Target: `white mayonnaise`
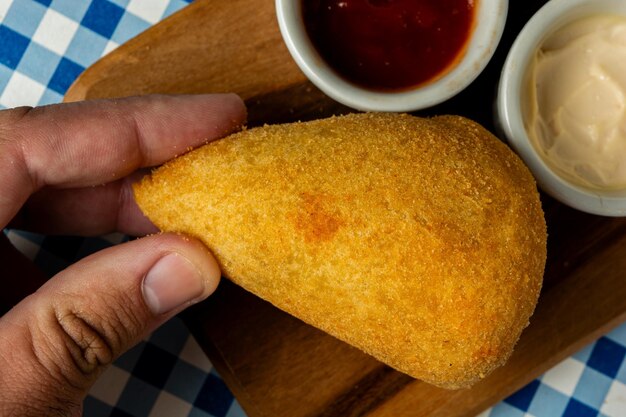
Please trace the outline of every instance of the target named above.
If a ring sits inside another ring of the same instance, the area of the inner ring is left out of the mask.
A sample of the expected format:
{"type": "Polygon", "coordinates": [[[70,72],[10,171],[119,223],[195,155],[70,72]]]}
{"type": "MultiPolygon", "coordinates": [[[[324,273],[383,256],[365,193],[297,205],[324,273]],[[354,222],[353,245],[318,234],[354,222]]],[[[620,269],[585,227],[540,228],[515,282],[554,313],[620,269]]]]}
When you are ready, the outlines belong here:
{"type": "Polygon", "coordinates": [[[526,129],[533,143],[546,163],[565,179],[588,188],[605,189],[626,189],[626,17],[614,16],[595,16],[577,21],[565,26],[547,38],[539,48],[529,70],[530,93],[525,114],[526,129]]]}

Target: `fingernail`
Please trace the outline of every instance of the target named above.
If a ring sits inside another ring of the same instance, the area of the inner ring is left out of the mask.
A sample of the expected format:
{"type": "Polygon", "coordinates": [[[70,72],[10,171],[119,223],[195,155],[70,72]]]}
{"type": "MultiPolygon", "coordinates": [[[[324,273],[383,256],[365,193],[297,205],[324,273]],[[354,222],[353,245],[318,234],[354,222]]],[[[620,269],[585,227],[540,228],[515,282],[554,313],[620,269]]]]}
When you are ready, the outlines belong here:
{"type": "Polygon", "coordinates": [[[189,304],[199,298],[204,293],[204,280],[199,270],[187,259],[181,255],[176,253],[172,253],[163,257],[153,266],[144,279],[143,284],[143,293],[144,299],[147,305],[152,312],[157,315],[166,313],[185,305],[189,304]]]}

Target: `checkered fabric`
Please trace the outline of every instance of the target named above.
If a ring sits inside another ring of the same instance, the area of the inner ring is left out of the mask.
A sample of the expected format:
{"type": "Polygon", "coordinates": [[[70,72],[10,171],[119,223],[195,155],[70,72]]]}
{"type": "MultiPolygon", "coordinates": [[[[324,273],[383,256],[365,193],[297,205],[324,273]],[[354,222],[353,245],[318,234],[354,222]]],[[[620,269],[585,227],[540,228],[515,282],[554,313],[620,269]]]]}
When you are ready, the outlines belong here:
{"type": "MultiPolygon", "coordinates": [[[[67,88],[82,71],[103,55],[185,5],[192,0],[0,0],[0,108],[60,102],[67,88]]],[[[245,417],[244,413],[195,341],[180,320],[174,319],[124,355],[99,379],[85,402],[84,415],[89,417],[122,416],[145,417],[245,417]]],[[[510,397],[481,414],[480,417],[509,417],[524,416],[549,417],[626,416],[626,324],[558,365],[510,397]]],[[[90,239],[71,237],[46,237],[28,233],[5,230],[11,241],[51,276],[81,258],[125,239],[123,235],[113,235],[90,239]]]]}
{"type": "Polygon", "coordinates": [[[542,376],[511,396],[483,415],[493,417],[513,417],[520,416],[551,417],[558,416],[567,417],[626,416],[626,325],[623,325],[556,366],[542,376]]]}
{"type": "Polygon", "coordinates": [[[59,102],[72,81],[88,66],[105,54],[188,3],[181,0],[0,0],[0,92],[0,104],[3,108],[26,104],[31,105],[59,102]]]}

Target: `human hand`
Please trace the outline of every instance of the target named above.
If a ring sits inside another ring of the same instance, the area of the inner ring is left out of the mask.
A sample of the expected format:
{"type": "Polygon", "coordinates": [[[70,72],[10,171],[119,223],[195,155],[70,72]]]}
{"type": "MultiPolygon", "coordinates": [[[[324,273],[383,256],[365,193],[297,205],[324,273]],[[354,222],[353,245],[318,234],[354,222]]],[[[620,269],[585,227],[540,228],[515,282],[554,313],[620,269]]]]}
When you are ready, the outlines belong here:
{"type": "MultiPolygon", "coordinates": [[[[134,201],[130,184],[141,175],[140,169],[160,164],[190,148],[224,135],[240,126],[246,118],[243,102],[235,95],[199,95],[195,96],[157,96],[67,104],[37,108],[22,108],[0,111],[0,225],[52,234],[97,235],[117,231],[133,235],[144,235],[158,231],[140,212],[134,201]]],[[[0,318],[0,416],[80,416],[85,394],[103,370],[117,357],[175,314],[213,292],[220,278],[219,266],[205,247],[196,240],[171,234],[158,234],[106,249],[84,259],[56,275],[0,318]]],[[[16,288],[36,287],[41,282],[35,271],[10,244],[4,235],[0,233],[1,298],[5,303],[18,296],[16,288]]]]}

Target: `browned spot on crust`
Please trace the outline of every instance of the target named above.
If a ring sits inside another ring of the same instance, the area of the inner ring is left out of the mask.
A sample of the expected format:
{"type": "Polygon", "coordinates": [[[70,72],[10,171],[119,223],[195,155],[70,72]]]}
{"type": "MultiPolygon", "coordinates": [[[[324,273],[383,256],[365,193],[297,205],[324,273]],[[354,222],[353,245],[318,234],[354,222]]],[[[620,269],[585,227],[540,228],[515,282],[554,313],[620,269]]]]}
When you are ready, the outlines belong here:
{"type": "Polygon", "coordinates": [[[336,233],[345,223],[333,208],[333,198],[327,195],[310,193],[300,193],[302,201],[300,208],[295,217],[294,224],[297,231],[303,234],[304,238],[307,243],[313,243],[327,241],[331,240],[336,233]]]}

